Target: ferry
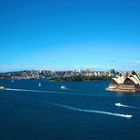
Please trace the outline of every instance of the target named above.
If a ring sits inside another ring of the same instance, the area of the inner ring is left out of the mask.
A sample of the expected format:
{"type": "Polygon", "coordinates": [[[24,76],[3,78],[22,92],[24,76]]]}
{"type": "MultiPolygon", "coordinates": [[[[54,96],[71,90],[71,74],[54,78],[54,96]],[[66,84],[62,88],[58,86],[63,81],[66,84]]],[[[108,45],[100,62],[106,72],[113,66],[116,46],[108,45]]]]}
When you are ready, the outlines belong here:
{"type": "Polygon", "coordinates": [[[4,86],[0,86],[0,90],[5,90],[6,88],[4,86]]]}

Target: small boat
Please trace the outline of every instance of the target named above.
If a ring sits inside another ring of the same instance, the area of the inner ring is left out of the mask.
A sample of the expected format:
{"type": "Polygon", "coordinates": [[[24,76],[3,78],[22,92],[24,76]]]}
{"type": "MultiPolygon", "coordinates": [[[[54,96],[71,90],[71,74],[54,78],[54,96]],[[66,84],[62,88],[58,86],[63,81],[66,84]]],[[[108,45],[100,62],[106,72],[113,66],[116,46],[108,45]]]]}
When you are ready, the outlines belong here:
{"type": "Polygon", "coordinates": [[[39,82],[38,86],[41,87],[41,83],[39,82]]]}
{"type": "Polygon", "coordinates": [[[115,106],[121,107],[124,106],[120,103],[115,103],[115,106]]]}
{"type": "Polygon", "coordinates": [[[14,81],[15,80],[11,80],[12,84],[14,81]]]}
{"type": "Polygon", "coordinates": [[[128,118],[128,119],[133,117],[133,115],[128,115],[128,114],[124,117],[128,118]]]}
{"type": "Polygon", "coordinates": [[[67,90],[67,88],[68,87],[64,86],[59,87],[64,90],[67,90]]]}
{"type": "Polygon", "coordinates": [[[4,86],[0,86],[0,90],[5,90],[6,88],[4,86]]]}

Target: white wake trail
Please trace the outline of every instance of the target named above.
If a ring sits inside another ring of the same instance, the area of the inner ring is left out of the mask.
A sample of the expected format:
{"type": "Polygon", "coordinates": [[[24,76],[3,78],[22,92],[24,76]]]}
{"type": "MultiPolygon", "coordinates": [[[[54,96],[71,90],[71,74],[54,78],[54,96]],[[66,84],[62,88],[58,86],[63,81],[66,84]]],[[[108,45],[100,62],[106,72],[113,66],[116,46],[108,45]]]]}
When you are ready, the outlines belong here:
{"type": "Polygon", "coordinates": [[[46,101],[42,101],[42,102],[47,103],[51,105],[63,108],[75,111],[83,112],[88,113],[95,113],[100,114],[113,116],[127,118],[129,119],[133,117],[133,115],[126,114],[114,113],[105,111],[93,110],[83,109],[70,106],[59,104],[46,101]]]}
{"type": "MultiPolygon", "coordinates": [[[[83,109],[69,106],[60,104],[53,103],[51,102],[43,101],[41,102],[47,103],[51,105],[59,107],[64,108],[71,110],[82,112],[90,113],[94,113],[107,115],[119,117],[127,118],[131,118],[134,116],[132,115],[125,114],[115,113],[105,111],[93,110],[83,109]]],[[[56,93],[63,94],[67,94],[67,95],[71,93],[58,92],[56,91],[48,91],[34,90],[20,89],[14,89],[8,88],[5,90],[12,91],[26,92],[30,92],[45,93],[56,93]]],[[[79,95],[83,95],[85,94],[81,94],[79,95]]],[[[74,95],[76,94],[71,94],[74,95]]]]}
{"type": "Polygon", "coordinates": [[[39,93],[43,93],[52,94],[50,93],[56,94],[69,95],[82,96],[96,96],[94,95],[87,94],[83,94],[77,93],[79,94],[74,93],[70,93],[55,91],[50,91],[38,90],[34,90],[22,89],[18,89],[6,88],[5,90],[11,91],[24,92],[30,92],[39,93]]]}
{"type": "Polygon", "coordinates": [[[140,107],[132,106],[126,105],[119,103],[115,103],[115,106],[119,107],[128,108],[136,109],[140,109],[140,107]]]}
{"type": "Polygon", "coordinates": [[[46,91],[38,90],[34,90],[20,89],[15,89],[7,88],[6,90],[10,91],[14,91],[25,92],[30,92],[43,93],[55,93],[66,94],[64,92],[52,91],[46,91]]]}
{"type": "MultiPolygon", "coordinates": [[[[50,91],[46,90],[48,91],[40,90],[35,90],[21,89],[7,88],[4,90],[10,91],[25,92],[29,92],[40,93],[44,93],[51,94],[51,93],[55,94],[59,93],[57,94],[68,95],[83,96],[88,96],[92,97],[90,96],[95,97],[99,96],[98,97],[100,96],[101,97],[107,97],[107,98],[111,96],[108,96],[98,95],[83,93],[75,93],[69,92],[65,92],[65,90],[61,92],[62,91],[50,91]]],[[[77,91],[78,92],[78,90],[76,90],[68,89],[72,91],[77,91]]]]}

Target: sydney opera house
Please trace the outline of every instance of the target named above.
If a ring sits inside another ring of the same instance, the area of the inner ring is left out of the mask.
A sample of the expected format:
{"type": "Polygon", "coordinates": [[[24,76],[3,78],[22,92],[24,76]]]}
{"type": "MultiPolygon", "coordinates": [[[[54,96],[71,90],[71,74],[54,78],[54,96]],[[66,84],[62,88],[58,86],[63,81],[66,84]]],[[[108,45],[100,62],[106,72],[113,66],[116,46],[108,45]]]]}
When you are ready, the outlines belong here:
{"type": "Polygon", "coordinates": [[[112,78],[112,82],[111,85],[106,89],[110,91],[125,92],[139,92],[140,90],[140,77],[137,73],[133,71],[131,74],[127,75],[127,76],[122,73],[121,73],[114,78],[112,78]]]}

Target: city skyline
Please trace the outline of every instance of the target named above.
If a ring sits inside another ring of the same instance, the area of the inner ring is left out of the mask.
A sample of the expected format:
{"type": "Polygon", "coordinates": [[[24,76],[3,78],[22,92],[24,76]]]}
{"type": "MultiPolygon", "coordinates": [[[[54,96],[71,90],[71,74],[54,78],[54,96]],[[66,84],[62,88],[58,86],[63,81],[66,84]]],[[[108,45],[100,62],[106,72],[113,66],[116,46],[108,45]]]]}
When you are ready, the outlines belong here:
{"type": "Polygon", "coordinates": [[[0,59],[0,71],[26,70],[36,69],[66,70],[73,69],[84,69],[105,70],[114,69],[120,71],[129,71],[133,70],[140,71],[140,59],[139,55],[140,49],[140,8],[140,1],[114,0],[115,1],[109,0],[70,0],[72,1],[56,0],[48,1],[42,0],[38,1],[28,0],[12,0],[14,1],[6,0],[0,2],[0,39],[1,52],[0,59]]]}

